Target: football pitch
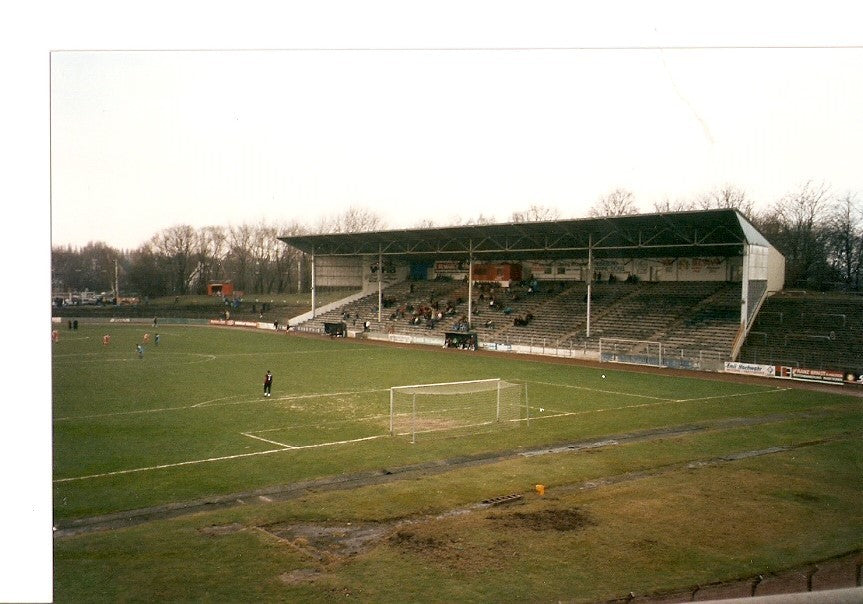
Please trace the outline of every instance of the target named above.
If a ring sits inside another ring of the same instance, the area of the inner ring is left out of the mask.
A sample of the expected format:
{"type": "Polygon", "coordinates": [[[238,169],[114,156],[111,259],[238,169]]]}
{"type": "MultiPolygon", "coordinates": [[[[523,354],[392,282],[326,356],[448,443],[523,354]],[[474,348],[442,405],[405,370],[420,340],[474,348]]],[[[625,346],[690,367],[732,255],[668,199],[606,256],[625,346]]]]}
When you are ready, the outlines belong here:
{"type": "Polygon", "coordinates": [[[76,331],[63,331],[53,349],[53,498],[55,525],[55,600],[327,600],[344,589],[367,601],[409,601],[612,598],[636,589],[654,592],[808,563],[859,550],[863,545],[859,495],[863,486],[861,398],[791,387],[786,382],[738,382],[654,373],[616,365],[586,366],[552,360],[431,348],[399,347],[352,339],[327,339],[206,327],[84,324],[76,331]],[[516,421],[423,432],[414,438],[390,431],[390,387],[500,378],[524,388],[524,413],[516,421]],[[476,521],[504,525],[551,507],[557,516],[578,520],[568,530],[515,526],[503,531],[470,524],[470,505],[511,494],[516,502],[476,521]],[[320,530],[335,523],[377,526],[374,536],[349,553],[317,546],[297,528],[311,521],[320,530]],[[72,534],[84,519],[132,516],[135,510],[173,510],[190,502],[203,503],[194,514],[72,534]],[[673,551],[675,523],[696,524],[720,502],[724,509],[705,533],[690,537],[678,527],[679,551],[673,551]],[[573,547],[612,559],[561,568],[559,560],[573,547]],[[641,553],[611,540],[624,534],[640,543],[641,553]],[[269,369],[275,376],[270,398],[263,395],[263,377],[269,369]],[[301,496],[278,498],[290,485],[307,485],[301,496]],[[777,515],[768,534],[750,524],[777,515]],[[218,540],[206,527],[235,527],[218,540]],[[236,502],[208,513],[206,501],[236,502]],[[623,580],[623,567],[646,566],[623,580]],[[503,558],[492,562],[487,552],[500,549],[503,558]],[[436,529],[419,521],[437,517],[436,529]],[[624,521],[639,518],[637,531],[624,521]]]}

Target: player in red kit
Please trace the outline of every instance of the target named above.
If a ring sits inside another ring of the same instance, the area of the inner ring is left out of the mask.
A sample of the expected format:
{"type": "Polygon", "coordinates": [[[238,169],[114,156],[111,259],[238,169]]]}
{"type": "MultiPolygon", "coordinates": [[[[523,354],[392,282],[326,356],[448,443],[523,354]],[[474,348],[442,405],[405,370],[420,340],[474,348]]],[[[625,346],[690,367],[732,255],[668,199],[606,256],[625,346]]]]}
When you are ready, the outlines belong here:
{"type": "Polygon", "coordinates": [[[267,370],[264,380],[264,396],[269,397],[271,396],[271,390],[273,378],[271,371],[267,370]]]}

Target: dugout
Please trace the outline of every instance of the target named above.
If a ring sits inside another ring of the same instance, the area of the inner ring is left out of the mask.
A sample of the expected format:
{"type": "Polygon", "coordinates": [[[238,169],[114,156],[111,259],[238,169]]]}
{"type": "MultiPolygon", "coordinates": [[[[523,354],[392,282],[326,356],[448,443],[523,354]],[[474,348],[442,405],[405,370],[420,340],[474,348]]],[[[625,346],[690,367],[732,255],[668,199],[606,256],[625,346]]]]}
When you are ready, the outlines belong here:
{"type": "Polygon", "coordinates": [[[346,323],[342,322],[324,322],[324,333],[333,337],[345,337],[347,333],[346,323]]]}
{"type": "Polygon", "coordinates": [[[447,348],[454,348],[474,350],[478,349],[478,338],[476,333],[470,332],[446,332],[445,335],[444,346],[447,348]]]}

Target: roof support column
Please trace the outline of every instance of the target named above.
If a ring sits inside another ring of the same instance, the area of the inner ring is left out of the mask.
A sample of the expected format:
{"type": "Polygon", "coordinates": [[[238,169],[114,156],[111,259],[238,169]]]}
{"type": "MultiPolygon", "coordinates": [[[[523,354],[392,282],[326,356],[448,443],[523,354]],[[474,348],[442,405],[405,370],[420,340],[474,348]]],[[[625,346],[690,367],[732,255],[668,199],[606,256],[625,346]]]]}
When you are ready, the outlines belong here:
{"type": "Polygon", "coordinates": [[[587,277],[586,317],[586,337],[590,338],[591,303],[591,297],[592,291],[591,291],[593,279],[593,253],[592,234],[589,234],[588,256],[587,277]]]}
{"type": "Polygon", "coordinates": [[[741,299],[741,307],[740,324],[746,329],[748,322],[749,311],[748,307],[749,303],[750,260],[750,247],[747,243],[743,245],[742,270],[741,299]]]}
{"type": "Polygon", "coordinates": [[[472,323],[473,319],[472,289],[473,281],[472,273],[473,263],[473,252],[472,239],[470,242],[470,247],[468,263],[468,328],[470,331],[473,327],[472,323]]]}
{"type": "Polygon", "coordinates": [[[316,315],[316,257],[313,248],[311,255],[311,282],[310,286],[311,298],[311,315],[314,319],[316,315]]]}
{"type": "Polygon", "coordinates": [[[382,320],[382,301],[383,303],[382,289],[383,285],[382,280],[383,269],[382,256],[382,248],[379,243],[378,268],[377,272],[378,274],[378,322],[380,324],[382,320]]]}

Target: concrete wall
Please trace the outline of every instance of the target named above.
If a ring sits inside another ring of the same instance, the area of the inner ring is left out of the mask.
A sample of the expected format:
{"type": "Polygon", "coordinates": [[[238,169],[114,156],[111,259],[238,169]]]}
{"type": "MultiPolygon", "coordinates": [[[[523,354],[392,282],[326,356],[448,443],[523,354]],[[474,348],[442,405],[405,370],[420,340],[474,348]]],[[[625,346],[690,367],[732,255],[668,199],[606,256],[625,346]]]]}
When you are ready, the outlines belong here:
{"type": "MultiPolygon", "coordinates": [[[[593,262],[593,274],[606,282],[611,274],[622,282],[633,274],[641,281],[739,281],[741,277],[740,267],[742,262],[741,258],[696,257],[692,258],[598,259],[593,262]]],[[[537,261],[524,262],[526,270],[536,280],[570,281],[585,281],[589,278],[588,271],[588,263],[585,258],[575,260],[537,261]]]]}

